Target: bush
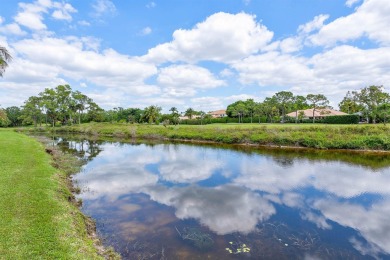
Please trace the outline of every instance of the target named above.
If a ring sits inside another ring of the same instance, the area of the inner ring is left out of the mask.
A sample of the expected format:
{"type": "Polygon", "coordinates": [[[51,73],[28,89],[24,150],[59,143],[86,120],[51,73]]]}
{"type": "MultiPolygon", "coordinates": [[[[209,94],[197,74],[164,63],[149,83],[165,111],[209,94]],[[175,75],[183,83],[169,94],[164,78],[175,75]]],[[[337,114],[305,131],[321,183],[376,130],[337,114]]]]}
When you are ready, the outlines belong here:
{"type": "Polygon", "coordinates": [[[342,115],[340,116],[328,116],[323,119],[323,122],[327,124],[358,124],[359,122],[359,116],[357,115],[342,115]]]}

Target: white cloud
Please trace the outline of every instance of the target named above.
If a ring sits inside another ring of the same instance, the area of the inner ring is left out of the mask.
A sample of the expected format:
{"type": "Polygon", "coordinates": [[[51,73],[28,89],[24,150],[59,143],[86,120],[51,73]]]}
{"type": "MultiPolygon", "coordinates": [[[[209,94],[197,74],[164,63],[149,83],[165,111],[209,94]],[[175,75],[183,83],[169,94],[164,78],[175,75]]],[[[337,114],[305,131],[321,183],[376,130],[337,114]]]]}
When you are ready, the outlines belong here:
{"type": "Polygon", "coordinates": [[[153,2],[149,2],[146,6],[148,8],[153,8],[157,6],[155,2],[151,1],[153,2]]]}
{"type": "Polygon", "coordinates": [[[347,16],[341,17],[322,27],[318,33],[311,36],[309,39],[314,45],[331,46],[339,42],[345,42],[358,39],[362,37],[367,37],[371,40],[385,46],[390,46],[390,35],[388,32],[390,29],[390,16],[388,15],[390,12],[390,1],[386,0],[365,0],[363,4],[357,8],[355,12],[347,16]]]}
{"type": "Polygon", "coordinates": [[[173,65],[161,69],[157,79],[157,81],[164,89],[165,94],[169,96],[174,96],[178,97],[183,96],[192,96],[200,89],[206,89],[219,87],[225,85],[225,82],[221,80],[215,78],[213,74],[205,68],[192,65],[173,65]]]}
{"type": "Polygon", "coordinates": [[[153,187],[147,188],[143,191],[150,195],[151,199],[169,206],[176,207],[176,216],[181,219],[195,218],[203,225],[205,225],[213,231],[220,235],[230,234],[235,232],[248,233],[252,231],[260,221],[265,221],[276,212],[274,208],[266,199],[255,193],[249,192],[243,188],[231,185],[211,188],[206,188],[195,186],[190,186],[182,188],[175,187],[171,188],[159,187],[153,187]]]}
{"type": "Polygon", "coordinates": [[[71,13],[74,13],[78,11],[72,6],[68,3],[54,3],[53,6],[57,9],[53,11],[52,16],[52,17],[56,19],[61,20],[71,21],[72,19],[71,13]]]}
{"type": "Polygon", "coordinates": [[[307,67],[307,59],[301,57],[293,56],[286,54],[281,54],[277,52],[269,52],[264,54],[249,57],[233,64],[232,67],[236,69],[240,74],[239,79],[243,84],[256,83],[261,86],[273,85],[274,86],[289,86],[300,85],[313,79],[311,70],[307,67]]]}
{"type": "Polygon", "coordinates": [[[0,32],[1,32],[5,34],[11,34],[21,36],[28,34],[20,28],[20,26],[16,23],[10,23],[12,24],[3,25],[5,26],[0,26],[0,32]]]}
{"type": "Polygon", "coordinates": [[[19,6],[21,10],[14,18],[15,21],[21,25],[33,30],[44,30],[48,27],[43,23],[43,18],[42,13],[43,13],[47,12],[47,8],[43,6],[32,4],[20,3],[19,6]]]}
{"type": "Polygon", "coordinates": [[[228,78],[233,76],[234,74],[234,72],[230,69],[226,68],[222,70],[219,74],[221,77],[228,78]]]}
{"type": "Polygon", "coordinates": [[[91,25],[88,21],[82,20],[78,22],[79,25],[84,26],[90,26],[91,25]]]}
{"type": "Polygon", "coordinates": [[[96,0],[92,6],[94,10],[94,16],[98,17],[102,16],[106,14],[115,13],[116,11],[116,7],[114,3],[112,1],[108,0],[96,0]]]}
{"type": "Polygon", "coordinates": [[[258,52],[272,39],[273,33],[268,31],[266,27],[256,22],[255,16],[244,13],[232,14],[219,12],[210,16],[203,22],[197,24],[193,29],[189,30],[180,29],[173,32],[173,42],[161,44],[149,50],[145,59],[158,63],[163,63],[169,61],[184,61],[193,62],[203,60],[210,60],[224,62],[239,59],[258,52]]]}
{"type": "Polygon", "coordinates": [[[348,7],[351,7],[357,3],[361,1],[362,0],[347,0],[345,5],[348,7]]]}
{"type": "Polygon", "coordinates": [[[56,66],[61,69],[61,73],[73,79],[85,79],[98,85],[109,86],[119,86],[115,83],[133,83],[140,84],[146,78],[156,73],[156,68],[152,65],[143,63],[134,58],[122,55],[111,49],[105,50],[101,53],[91,50],[85,50],[86,46],[84,39],[69,41],[64,39],[52,38],[45,38],[40,40],[28,39],[20,41],[14,44],[16,50],[33,62],[47,64],[52,66],[56,66]]]}
{"type": "Polygon", "coordinates": [[[43,21],[44,17],[43,15],[48,13],[53,8],[52,16],[54,19],[61,20],[71,21],[72,19],[71,13],[78,12],[73,6],[68,3],[51,1],[52,0],[38,0],[31,3],[19,3],[19,11],[13,19],[19,24],[36,31],[46,30],[47,28],[43,21]]]}
{"type": "Polygon", "coordinates": [[[149,27],[146,27],[142,29],[141,34],[142,35],[149,35],[152,31],[153,30],[149,27]]]}
{"type": "Polygon", "coordinates": [[[282,53],[290,53],[295,52],[301,50],[302,46],[302,39],[299,37],[290,37],[280,41],[279,47],[282,53]]]}
{"type": "Polygon", "coordinates": [[[344,203],[331,200],[324,200],[320,199],[314,203],[315,208],[320,211],[326,218],[336,222],[343,226],[358,230],[360,235],[368,242],[368,245],[364,245],[353,238],[350,241],[355,248],[364,254],[368,254],[377,258],[379,253],[390,253],[390,226],[387,217],[390,213],[390,201],[385,200],[375,204],[368,208],[355,204],[344,202],[344,203]]]}
{"type": "Polygon", "coordinates": [[[300,25],[298,28],[298,32],[301,33],[308,34],[321,28],[324,26],[324,22],[329,18],[329,15],[326,15],[322,14],[317,16],[313,18],[313,20],[303,25],[300,25]]]}
{"type": "MultiPolygon", "coordinates": [[[[104,50],[99,53],[99,40],[88,37],[79,38],[75,37],[69,37],[62,39],[45,37],[47,38],[27,39],[13,43],[11,48],[14,58],[14,60],[7,70],[5,76],[0,83],[0,87],[9,88],[18,86],[22,89],[29,85],[37,86],[34,93],[29,91],[24,93],[24,97],[14,91],[10,94],[20,97],[19,104],[32,95],[36,95],[45,88],[51,88],[56,86],[60,82],[67,82],[62,78],[70,78],[74,80],[83,81],[89,84],[104,88],[116,89],[111,94],[112,99],[116,98],[115,104],[119,102],[124,106],[128,101],[130,96],[149,96],[159,94],[161,91],[158,86],[145,84],[144,80],[158,72],[154,65],[145,63],[136,58],[120,54],[111,49],[104,50]]],[[[1,103],[8,102],[6,97],[2,95],[0,98],[1,103]]],[[[103,101],[103,104],[107,103],[103,97],[98,101],[103,101]]]]}
{"type": "Polygon", "coordinates": [[[361,49],[346,45],[342,45],[307,58],[300,56],[294,56],[290,54],[284,54],[274,51],[249,57],[231,65],[239,74],[239,78],[242,84],[249,84],[254,83],[260,86],[280,86],[297,94],[305,95],[312,92],[321,93],[325,93],[331,99],[340,101],[347,91],[358,89],[372,84],[383,85],[390,81],[389,69],[390,63],[390,51],[389,47],[382,47],[374,49],[361,49]]]}
{"type": "Polygon", "coordinates": [[[226,106],[223,101],[220,97],[214,97],[206,96],[204,97],[192,98],[191,101],[191,108],[192,106],[195,110],[207,112],[222,109],[224,109],[226,106]]]}
{"type": "Polygon", "coordinates": [[[222,168],[222,163],[214,158],[205,159],[204,154],[200,153],[196,150],[186,149],[186,147],[181,147],[176,150],[169,150],[165,153],[163,161],[160,164],[158,168],[162,178],[165,180],[176,183],[195,183],[199,181],[208,179],[216,170],[222,168]]]}

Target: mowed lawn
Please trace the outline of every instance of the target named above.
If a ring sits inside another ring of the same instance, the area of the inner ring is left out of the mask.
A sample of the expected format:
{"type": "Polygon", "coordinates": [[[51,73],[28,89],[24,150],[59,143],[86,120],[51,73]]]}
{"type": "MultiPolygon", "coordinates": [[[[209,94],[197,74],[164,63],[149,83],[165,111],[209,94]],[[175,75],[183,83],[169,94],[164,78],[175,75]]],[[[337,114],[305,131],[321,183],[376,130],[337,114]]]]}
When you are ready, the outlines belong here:
{"type": "Polygon", "coordinates": [[[87,236],[84,221],[78,209],[67,201],[69,193],[64,181],[64,175],[50,165],[51,159],[49,155],[45,153],[43,145],[30,137],[8,130],[0,130],[0,259],[99,259],[91,240],[87,236]]]}

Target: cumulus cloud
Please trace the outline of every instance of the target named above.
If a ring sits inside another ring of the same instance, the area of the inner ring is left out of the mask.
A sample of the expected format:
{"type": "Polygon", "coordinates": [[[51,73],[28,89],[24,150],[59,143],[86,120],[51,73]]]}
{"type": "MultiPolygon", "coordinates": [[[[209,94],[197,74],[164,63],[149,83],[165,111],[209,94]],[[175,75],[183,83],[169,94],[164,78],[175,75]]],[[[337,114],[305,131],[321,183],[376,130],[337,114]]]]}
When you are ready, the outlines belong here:
{"type": "Polygon", "coordinates": [[[14,19],[17,23],[23,26],[35,31],[39,31],[46,30],[47,28],[43,21],[44,19],[44,15],[48,13],[51,10],[53,10],[52,15],[51,15],[54,19],[61,20],[71,21],[72,19],[71,13],[78,12],[71,4],[62,2],[58,2],[49,0],[38,0],[31,3],[19,3],[19,10],[17,14],[14,19]]]}
{"type": "Polygon", "coordinates": [[[190,186],[182,188],[176,187],[171,188],[159,187],[152,187],[145,189],[145,192],[150,195],[151,199],[166,205],[175,207],[176,211],[176,216],[181,219],[195,218],[202,224],[206,226],[216,233],[220,235],[230,234],[235,232],[248,233],[254,230],[257,224],[270,218],[276,212],[274,208],[268,201],[257,194],[249,192],[237,186],[227,185],[214,188],[206,188],[195,186],[190,186]]]}
{"type": "Polygon", "coordinates": [[[181,97],[182,96],[192,96],[196,94],[197,90],[202,89],[207,89],[219,87],[227,84],[222,80],[217,79],[212,73],[205,68],[193,65],[172,65],[161,69],[157,78],[157,81],[164,89],[165,94],[169,96],[181,97]]]}
{"type": "Polygon", "coordinates": [[[71,21],[72,19],[71,13],[74,13],[78,11],[73,7],[73,6],[68,3],[53,3],[53,7],[54,7],[57,9],[53,11],[52,16],[54,18],[58,20],[62,20],[71,21]]]}
{"type": "Polygon", "coordinates": [[[351,242],[357,250],[364,254],[368,254],[375,257],[380,253],[390,254],[390,225],[387,219],[388,214],[390,214],[390,200],[385,200],[375,204],[371,208],[366,208],[360,205],[345,202],[345,203],[329,200],[317,200],[314,205],[316,209],[320,210],[323,215],[327,218],[337,222],[341,225],[354,229],[357,229],[361,235],[368,243],[368,245],[364,245],[352,237],[351,242]]]}
{"type": "Polygon", "coordinates": [[[23,36],[27,34],[25,31],[23,31],[17,23],[10,23],[12,24],[3,25],[5,26],[0,26],[0,32],[4,33],[5,34],[11,34],[21,36],[23,36]]]}
{"type": "Polygon", "coordinates": [[[371,40],[383,46],[390,46],[390,40],[389,28],[390,20],[390,2],[386,0],[365,0],[363,4],[357,8],[355,12],[347,16],[341,17],[322,27],[317,34],[311,35],[309,39],[314,45],[331,46],[339,42],[345,42],[358,39],[362,37],[367,37],[371,40]]]}
{"type": "Polygon", "coordinates": [[[42,39],[28,39],[20,41],[14,44],[14,47],[18,53],[29,59],[32,62],[49,65],[61,68],[61,73],[76,80],[85,79],[98,85],[115,87],[120,83],[126,83],[126,85],[138,85],[142,83],[144,79],[156,73],[156,68],[152,65],[141,62],[135,58],[122,55],[111,49],[105,50],[101,53],[91,50],[85,50],[86,46],[84,39],[72,38],[72,40],[68,40],[56,38],[46,38],[42,39]]]}
{"type": "Polygon", "coordinates": [[[361,49],[356,47],[345,45],[341,45],[310,57],[298,56],[274,51],[258,55],[254,55],[233,64],[231,65],[239,74],[239,79],[242,84],[249,84],[254,83],[260,86],[266,87],[271,85],[284,87],[291,90],[296,94],[307,94],[312,92],[325,93],[329,98],[341,100],[347,91],[357,89],[371,84],[383,85],[390,80],[388,69],[390,65],[389,57],[390,53],[388,47],[382,47],[374,49],[361,49]]]}
{"type": "Polygon", "coordinates": [[[223,165],[220,161],[215,158],[204,158],[204,154],[198,152],[198,151],[190,149],[186,149],[185,147],[181,147],[174,150],[170,150],[165,153],[162,161],[159,166],[159,172],[164,180],[176,183],[195,183],[199,181],[208,179],[210,176],[214,174],[216,170],[221,169],[223,165]]]}
{"type": "Polygon", "coordinates": [[[245,13],[231,14],[219,12],[210,16],[203,22],[199,23],[192,29],[188,30],[182,29],[176,30],[173,34],[173,41],[168,43],[161,44],[149,50],[145,59],[158,63],[163,63],[169,61],[183,61],[194,62],[202,60],[208,60],[224,62],[242,58],[255,53],[264,48],[274,35],[267,28],[256,21],[256,17],[245,13]]]}

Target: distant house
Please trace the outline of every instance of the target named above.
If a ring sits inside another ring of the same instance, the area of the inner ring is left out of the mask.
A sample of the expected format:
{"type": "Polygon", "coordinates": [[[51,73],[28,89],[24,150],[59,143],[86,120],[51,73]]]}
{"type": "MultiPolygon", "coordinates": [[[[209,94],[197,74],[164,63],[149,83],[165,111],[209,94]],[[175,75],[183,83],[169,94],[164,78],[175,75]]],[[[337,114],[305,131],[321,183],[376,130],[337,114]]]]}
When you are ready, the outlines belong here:
{"type": "MultiPolygon", "coordinates": [[[[179,116],[179,120],[185,120],[190,119],[188,116],[179,116]]],[[[194,115],[193,114],[192,119],[198,119],[201,117],[198,115],[194,115]]]]}
{"type": "MultiPolygon", "coordinates": [[[[336,116],[343,115],[347,115],[349,114],[340,111],[329,109],[315,109],[314,114],[315,119],[321,119],[328,116],[336,116]]],[[[299,116],[302,110],[303,114],[303,119],[313,119],[313,109],[311,108],[312,109],[300,110],[297,111],[298,112],[296,115],[296,111],[287,114],[287,116],[294,118],[295,118],[297,114],[299,116]]]]}
{"type": "Polygon", "coordinates": [[[209,116],[210,114],[212,118],[222,118],[227,116],[226,114],[226,110],[219,110],[215,111],[212,111],[208,112],[209,116]]]}

